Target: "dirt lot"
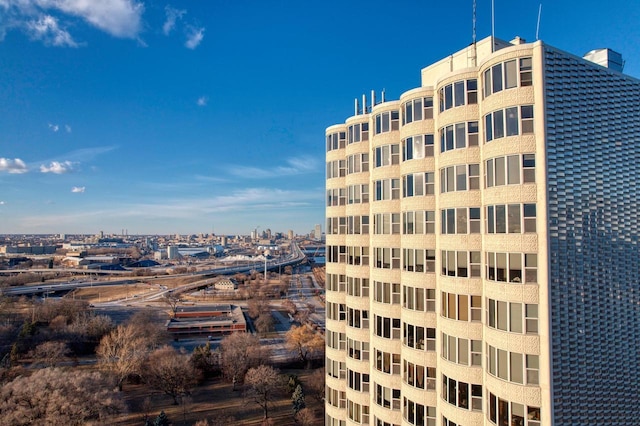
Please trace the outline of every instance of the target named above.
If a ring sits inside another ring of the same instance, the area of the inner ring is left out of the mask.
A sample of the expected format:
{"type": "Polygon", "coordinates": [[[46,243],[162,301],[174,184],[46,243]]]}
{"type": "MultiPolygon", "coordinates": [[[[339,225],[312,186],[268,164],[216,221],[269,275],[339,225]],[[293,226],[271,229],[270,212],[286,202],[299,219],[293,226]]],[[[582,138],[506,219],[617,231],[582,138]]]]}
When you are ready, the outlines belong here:
{"type": "MultiPolygon", "coordinates": [[[[223,416],[231,416],[235,419],[226,424],[230,425],[261,425],[263,416],[262,409],[249,399],[245,399],[240,385],[237,391],[232,391],[232,385],[217,379],[211,379],[195,389],[184,405],[174,405],[171,398],[159,393],[151,393],[146,385],[136,385],[126,384],[123,390],[131,410],[129,414],[122,416],[112,424],[122,426],[140,426],[144,424],[143,419],[146,412],[153,420],[163,409],[174,426],[192,425],[199,420],[206,419],[219,419],[223,416]],[[148,397],[148,403],[144,402],[148,397]]],[[[297,424],[294,420],[290,395],[283,393],[270,408],[269,415],[273,425],[282,426],[292,426],[297,424]]],[[[307,407],[314,410],[317,425],[324,425],[324,411],[323,404],[307,393],[305,399],[307,407]]],[[[285,375],[292,374],[297,375],[303,384],[303,388],[313,370],[301,370],[287,369],[280,372],[285,375]]]]}

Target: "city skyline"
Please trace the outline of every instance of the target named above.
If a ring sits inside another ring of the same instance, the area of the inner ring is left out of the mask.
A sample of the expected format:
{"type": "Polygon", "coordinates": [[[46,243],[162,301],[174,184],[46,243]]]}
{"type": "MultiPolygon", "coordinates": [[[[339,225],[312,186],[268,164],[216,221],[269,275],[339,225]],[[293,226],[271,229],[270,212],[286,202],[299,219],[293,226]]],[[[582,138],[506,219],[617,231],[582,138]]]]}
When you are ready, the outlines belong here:
{"type": "MultiPolygon", "coordinates": [[[[383,2],[363,2],[308,4],[152,2],[113,0],[88,5],[75,1],[0,1],[0,179],[0,233],[117,233],[126,228],[130,234],[246,233],[257,226],[306,234],[319,222],[324,227],[324,128],[353,113],[352,99],[386,88],[386,99],[397,99],[401,93],[419,84],[419,69],[472,40],[471,0],[458,0],[439,5],[406,3],[393,9],[383,2]]],[[[637,77],[640,73],[637,19],[640,15],[640,5],[612,0],[604,9],[591,0],[575,11],[575,3],[567,0],[542,5],[539,39],[575,54],[606,46],[624,55],[626,74],[637,77]]],[[[539,2],[526,0],[515,6],[496,1],[495,36],[508,40],[517,35],[535,41],[539,2]]],[[[490,1],[477,1],[477,39],[491,34],[490,1]]]]}

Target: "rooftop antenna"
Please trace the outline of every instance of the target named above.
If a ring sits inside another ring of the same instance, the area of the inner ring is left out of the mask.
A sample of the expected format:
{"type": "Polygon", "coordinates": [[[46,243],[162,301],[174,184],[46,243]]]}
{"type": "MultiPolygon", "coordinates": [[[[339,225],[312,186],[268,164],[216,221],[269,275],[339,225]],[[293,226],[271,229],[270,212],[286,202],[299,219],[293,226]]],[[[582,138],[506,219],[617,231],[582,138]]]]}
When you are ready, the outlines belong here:
{"type": "Polygon", "coordinates": [[[491,43],[492,54],[495,50],[495,38],[494,40],[495,34],[495,9],[494,0],[492,0],[491,3],[491,17],[492,37],[492,45],[491,43]]]}
{"type": "Polygon", "coordinates": [[[539,32],[541,16],[542,3],[540,3],[539,7],[537,23],[536,30],[536,40],[539,40],[539,32]]]}
{"type": "Polygon", "coordinates": [[[475,46],[476,42],[476,0],[473,0],[473,4],[472,23],[472,42],[475,46]]]}

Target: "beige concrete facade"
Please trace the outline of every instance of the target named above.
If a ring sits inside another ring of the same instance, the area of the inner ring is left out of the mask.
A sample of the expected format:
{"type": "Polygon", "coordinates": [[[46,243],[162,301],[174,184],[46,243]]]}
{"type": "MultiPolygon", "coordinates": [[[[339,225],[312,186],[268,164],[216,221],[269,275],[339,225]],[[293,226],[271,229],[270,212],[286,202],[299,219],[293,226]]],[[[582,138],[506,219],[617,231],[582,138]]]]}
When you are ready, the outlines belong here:
{"type": "MultiPolygon", "coordinates": [[[[549,194],[545,60],[548,47],[541,42],[527,43],[518,38],[509,43],[489,37],[421,70],[422,86],[403,93],[398,101],[356,105],[356,115],[327,129],[327,166],[327,332],[341,343],[327,343],[327,396],[325,424],[333,426],[368,424],[379,426],[413,425],[420,426],[537,426],[554,424],[554,415],[564,410],[563,402],[554,402],[551,279],[549,194]]],[[[570,419],[569,409],[558,418],[570,419]]]]}

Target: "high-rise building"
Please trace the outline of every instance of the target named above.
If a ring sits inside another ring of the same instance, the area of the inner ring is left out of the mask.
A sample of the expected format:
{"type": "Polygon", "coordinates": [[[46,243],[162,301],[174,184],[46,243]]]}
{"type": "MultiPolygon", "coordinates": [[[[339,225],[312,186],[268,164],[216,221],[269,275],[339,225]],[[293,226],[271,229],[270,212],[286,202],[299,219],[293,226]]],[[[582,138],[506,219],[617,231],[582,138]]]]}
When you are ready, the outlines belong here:
{"type": "Polygon", "coordinates": [[[354,116],[326,130],[327,152],[326,424],[332,426],[367,424],[378,426],[408,425],[447,426],[492,425],[636,425],[640,416],[640,213],[640,81],[621,73],[621,56],[608,49],[589,52],[590,61],[539,42],[527,43],[518,38],[508,43],[489,37],[421,70],[421,87],[403,93],[397,101],[356,100],[354,116]]]}
{"type": "Polygon", "coordinates": [[[322,240],[322,225],[320,224],[316,224],[314,228],[314,238],[317,240],[322,240]]]}

